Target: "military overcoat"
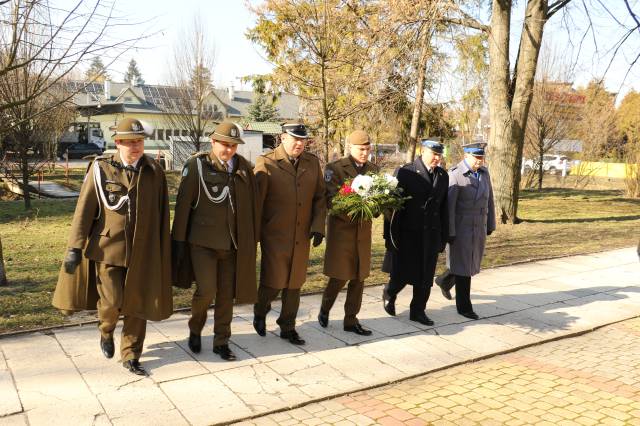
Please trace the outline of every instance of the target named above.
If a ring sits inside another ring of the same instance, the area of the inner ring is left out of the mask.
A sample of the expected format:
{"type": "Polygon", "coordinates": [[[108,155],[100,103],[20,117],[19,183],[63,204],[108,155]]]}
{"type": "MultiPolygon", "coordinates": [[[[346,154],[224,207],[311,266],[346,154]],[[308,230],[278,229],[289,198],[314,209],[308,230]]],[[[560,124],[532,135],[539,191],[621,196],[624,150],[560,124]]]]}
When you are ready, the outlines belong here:
{"type": "Polygon", "coordinates": [[[447,199],[448,179],[447,171],[435,166],[433,180],[429,175],[421,157],[417,157],[413,163],[406,164],[396,171],[398,187],[403,189],[403,196],[409,196],[402,209],[393,213],[390,220],[385,219],[384,236],[387,249],[383,263],[383,272],[388,272],[392,281],[404,284],[432,286],[427,277],[432,276],[438,253],[444,249],[449,228],[447,199]]]}
{"type": "Polygon", "coordinates": [[[496,227],[493,193],[489,172],[486,167],[480,167],[477,179],[463,160],[449,170],[449,177],[448,201],[449,207],[449,235],[455,236],[455,240],[448,246],[448,266],[452,274],[464,276],[472,276],[479,273],[481,262],[484,252],[487,233],[493,232],[496,227]]]}
{"type": "Polygon", "coordinates": [[[277,289],[299,289],[305,281],[309,255],[311,233],[316,232],[325,235],[326,206],[324,178],[319,161],[312,153],[303,152],[298,159],[296,168],[290,161],[283,146],[281,145],[274,150],[257,158],[254,170],[258,187],[258,203],[261,214],[260,236],[261,260],[260,285],[277,289]]]}
{"type": "Polygon", "coordinates": [[[138,170],[131,182],[121,164],[120,155],[116,154],[98,157],[90,164],[80,193],[72,223],[68,247],[82,249],[84,256],[83,263],[76,269],[74,274],[68,274],[61,268],[52,304],[63,311],[95,310],[97,298],[94,261],[128,268],[124,288],[124,295],[121,310],[123,315],[157,321],[167,318],[172,314],[171,262],[169,223],[169,203],[166,178],[162,169],[152,158],[145,156],[141,157],[138,170]],[[136,218],[134,229],[128,225],[133,214],[136,218]],[[121,204],[120,208],[112,210],[105,207],[105,202],[114,208],[121,204]],[[131,197],[131,203],[123,202],[127,197],[131,197]]]}
{"type": "MultiPolygon", "coordinates": [[[[236,266],[235,299],[237,303],[255,303],[257,293],[256,276],[256,251],[259,214],[257,210],[257,185],[251,164],[239,154],[235,154],[235,163],[232,173],[227,173],[213,153],[200,153],[190,158],[185,165],[177,197],[172,232],[172,238],[177,241],[187,241],[192,244],[213,249],[236,249],[236,266]],[[226,197],[219,203],[212,202],[205,193],[205,186],[212,198],[219,199],[226,187],[232,187],[231,198],[226,197]],[[227,223],[226,214],[232,220],[227,223]],[[201,168],[197,167],[200,159],[201,168]]],[[[194,277],[189,254],[179,266],[188,270],[174,272],[174,285],[185,288],[190,287],[194,277]]]]}
{"type": "MultiPolygon", "coordinates": [[[[353,222],[345,215],[333,215],[329,214],[327,224],[326,248],[324,259],[324,274],[329,277],[344,280],[364,280],[369,276],[371,259],[371,231],[372,221],[358,222],[353,222]]],[[[351,157],[346,157],[327,164],[325,171],[325,179],[328,208],[331,208],[331,201],[345,181],[353,178],[360,174],[377,173],[379,169],[376,165],[370,162],[365,163],[359,171],[356,168],[354,161],[351,157]]]]}

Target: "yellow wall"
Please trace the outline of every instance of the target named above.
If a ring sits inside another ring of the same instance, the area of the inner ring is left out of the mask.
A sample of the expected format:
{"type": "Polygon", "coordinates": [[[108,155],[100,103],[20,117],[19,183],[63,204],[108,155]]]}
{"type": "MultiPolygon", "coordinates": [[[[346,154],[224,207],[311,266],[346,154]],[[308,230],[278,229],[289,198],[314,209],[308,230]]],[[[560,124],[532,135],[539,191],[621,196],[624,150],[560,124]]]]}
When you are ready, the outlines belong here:
{"type": "Polygon", "coordinates": [[[587,175],[600,177],[619,178],[625,178],[627,175],[627,168],[638,170],[639,165],[635,164],[628,165],[624,163],[587,162],[583,161],[578,166],[574,166],[571,170],[571,174],[581,175],[585,176],[587,175]]]}

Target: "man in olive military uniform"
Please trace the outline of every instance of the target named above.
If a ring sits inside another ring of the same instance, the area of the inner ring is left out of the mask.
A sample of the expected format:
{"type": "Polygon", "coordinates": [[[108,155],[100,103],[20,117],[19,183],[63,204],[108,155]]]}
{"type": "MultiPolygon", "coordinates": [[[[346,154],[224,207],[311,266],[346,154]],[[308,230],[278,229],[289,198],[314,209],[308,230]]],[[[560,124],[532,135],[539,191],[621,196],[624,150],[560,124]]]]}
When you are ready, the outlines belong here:
{"type": "Polygon", "coordinates": [[[438,254],[445,249],[449,229],[448,218],[447,192],[449,179],[446,171],[438,166],[443,152],[443,145],[437,141],[422,140],[422,155],[417,157],[414,162],[404,165],[397,171],[398,187],[403,190],[403,195],[411,198],[406,201],[402,209],[394,212],[390,219],[385,221],[384,235],[386,251],[382,271],[390,273],[390,280],[383,292],[383,302],[385,311],[395,317],[395,301],[398,293],[408,284],[413,285],[413,295],[410,306],[410,320],[429,326],[434,324],[426,314],[425,310],[433,282],[438,254]]]}
{"type": "Polygon", "coordinates": [[[254,307],[254,328],[260,336],[266,336],[266,327],[265,318],[271,307],[271,303],[282,291],[282,309],[277,322],[281,329],[280,337],[301,346],[305,343],[294,328],[300,299],[300,289],[305,281],[308,262],[311,238],[314,247],[320,245],[324,237],[326,213],[325,188],[322,170],[318,159],[312,154],[304,151],[308,136],[306,126],[296,123],[283,124],[282,143],[273,151],[258,157],[254,169],[258,186],[261,221],[260,231],[261,259],[260,284],[258,290],[258,300],[254,307]]]}
{"type": "MultiPolygon", "coordinates": [[[[175,269],[189,268],[195,277],[196,287],[192,301],[192,313],[189,323],[190,332],[188,345],[195,354],[201,352],[201,333],[207,318],[207,310],[215,297],[213,352],[226,360],[236,360],[235,355],[229,347],[234,298],[238,303],[254,303],[256,299],[256,241],[258,222],[256,203],[257,186],[251,165],[245,158],[236,153],[239,144],[244,144],[242,130],[236,123],[224,122],[217,126],[211,137],[211,152],[197,154],[189,159],[183,169],[181,182],[177,196],[172,234],[174,242],[174,253],[175,269]]],[[[191,286],[191,279],[184,283],[181,287],[191,286]]]]}
{"type": "Polygon", "coordinates": [[[145,130],[139,120],[130,118],[123,120],[116,126],[114,138],[118,153],[97,157],[90,165],[81,190],[73,219],[66,255],[54,296],[53,305],[65,311],[73,311],[97,308],[101,335],[100,344],[103,353],[108,359],[114,356],[113,333],[120,315],[124,316],[120,348],[121,360],[125,368],[137,375],[146,374],[139,362],[145,337],[147,320],[163,320],[172,314],[171,263],[169,225],[169,209],[166,179],[161,167],[152,159],[144,155],[145,130]]]}
{"type": "MultiPolygon", "coordinates": [[[[329,313],[340,291],[348,281],[348,287],[345,305],[345,314],[343,325],[345,331],[367,336],[372,332],[363,327],[356,317],[361,307],[365,279],[370,275],[371,245],[371,221],[353,222],[345,215],[328,215],[326,247],[324,261],[324,274],[330,278],[324,291],[318,321],[322,327],[328,327],[329,313]]],[[[329,209],[331,201],[345,181],[367,173],[377,173],[380,169],[368,160],[371,149],[370,141],[367,133],[358,129],[348,136],[347,141],[350,146],[350,155],[328,164],[325,169],[326,195],[329,209]]]]}

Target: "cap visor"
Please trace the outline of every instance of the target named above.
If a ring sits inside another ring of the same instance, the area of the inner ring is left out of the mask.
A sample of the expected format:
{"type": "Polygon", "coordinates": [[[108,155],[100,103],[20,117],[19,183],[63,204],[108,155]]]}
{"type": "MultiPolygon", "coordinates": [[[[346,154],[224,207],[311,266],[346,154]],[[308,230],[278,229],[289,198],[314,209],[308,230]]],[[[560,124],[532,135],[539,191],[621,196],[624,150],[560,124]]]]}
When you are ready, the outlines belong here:
{"type": "Polygon", "coordinates": [[[233,138],[215,133],[213,133],[211,137],[215,141],[216,141],[235,144],[245,144],[245,141],[239,138],[233,138]]]}

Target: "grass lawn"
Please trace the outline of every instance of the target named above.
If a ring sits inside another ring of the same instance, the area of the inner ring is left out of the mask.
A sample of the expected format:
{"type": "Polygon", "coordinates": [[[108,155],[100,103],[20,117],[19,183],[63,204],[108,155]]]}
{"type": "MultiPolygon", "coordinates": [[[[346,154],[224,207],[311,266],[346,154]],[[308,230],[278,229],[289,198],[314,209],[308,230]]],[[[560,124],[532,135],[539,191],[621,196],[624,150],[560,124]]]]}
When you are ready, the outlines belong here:
{"type": "MultiPolygon", "coordinates": [[[[635,245],[640,237],[640,200],[623,198],[621,189],[579,190],[575,189],[551,188],[541,191],[524,191],[521,195],[519,216],[525,221],[521,224],[500,226],[489,239],[483,265],[488,267],[547,257],[593,252],[635,245]]],[[[23,201],[0,201],[0,233],[10,285],[0,288],[0,333],[63,324],[84,319],[94,319],[92,314],[66,318],[51,306],[50,302],[62,259],[76,200],[43,200],[33,200],[33,210],[27,213],[23,209],[23,201]]],[[[381,218],[374,225],[372,273],[366,283],[373,285],[386,282],[387,276],[380,271],[384,250],[381,218]]],[[[312,250],[307,282],[302,291],[313,292],[321,290],[327,281],[322,272],[324,244],[312,250]]],[[[177,308],[189,306],[191,291],[175,290],[174,305],[177,308]]],[[[170,173],[168,178],[173,208],[179,177],[178,173],[170,173]]],[[[69,186],[78,188],[82,180],[82,171],[74,171],[69,178],[69,186]]],[[[64,175],[56,174],[44,178],[66,184],[64,175]]]]}

